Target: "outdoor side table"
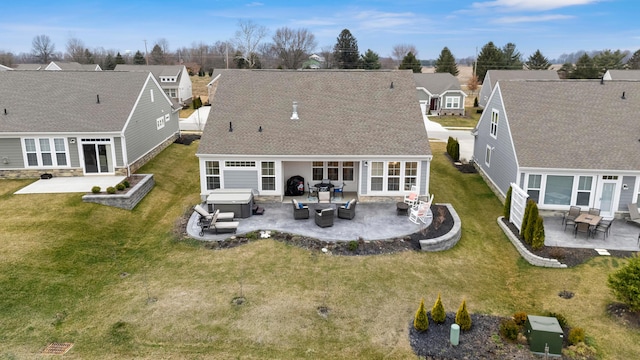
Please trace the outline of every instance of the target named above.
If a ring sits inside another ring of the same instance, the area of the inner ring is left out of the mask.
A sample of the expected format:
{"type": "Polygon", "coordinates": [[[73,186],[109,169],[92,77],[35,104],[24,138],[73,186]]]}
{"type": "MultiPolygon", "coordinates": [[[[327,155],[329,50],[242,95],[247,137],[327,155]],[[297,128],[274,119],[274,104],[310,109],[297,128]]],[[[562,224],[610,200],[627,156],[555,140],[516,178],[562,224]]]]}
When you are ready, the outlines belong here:
{"type": "Polygon", "coordinates": [[[409,205],[403,202],[398,202],[396,203],[397,215],[402,215],[407,216],[408,214],[409,205]]]}

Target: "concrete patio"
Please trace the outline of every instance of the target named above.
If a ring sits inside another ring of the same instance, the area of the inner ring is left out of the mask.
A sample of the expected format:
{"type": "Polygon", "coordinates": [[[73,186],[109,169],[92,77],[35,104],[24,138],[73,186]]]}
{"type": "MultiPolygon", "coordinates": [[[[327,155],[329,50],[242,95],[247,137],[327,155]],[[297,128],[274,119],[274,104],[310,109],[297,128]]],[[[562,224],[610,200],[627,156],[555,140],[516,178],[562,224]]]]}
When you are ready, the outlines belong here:
{"type": "Polygon", "coordinates": [[[632,223],[628,223],[623,219],[615,219],[610,230],[610,235],[603,239],[603,233],[596,233],[595,237],[591,237],[587,238],[585,234],[579,233],[574,237],[573,226],[567,226],[566,231],[562,221],[562,214],[544,216],[545,240],[545,245],[550,246],[577,248],[603,249],[610,250],[635,251],[640,251],[638,240],[640,232],[640,226],[632,223]]]}

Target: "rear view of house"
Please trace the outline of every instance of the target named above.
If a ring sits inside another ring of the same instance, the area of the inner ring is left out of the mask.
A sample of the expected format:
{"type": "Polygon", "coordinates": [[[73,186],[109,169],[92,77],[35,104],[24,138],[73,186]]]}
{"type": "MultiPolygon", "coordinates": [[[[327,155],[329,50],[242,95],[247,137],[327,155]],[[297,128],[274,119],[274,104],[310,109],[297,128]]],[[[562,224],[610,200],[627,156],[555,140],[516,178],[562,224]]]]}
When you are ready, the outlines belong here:
{"type": "Polygon", "coordinates": [[[118,64],[113,71],[148,71],[152,73],[156,80],[160,85],[167,96],[181,105],[189,104],[192,99],[192,83],[186,68],[184,65],[136,65],[118,64]]]}
{"type": "Polygon", "coordinates": [[[0,178],[34,178],[45,172],[58,176],[113,175],[130,175],[160,151],[173,142],[179,135],[177,110],[150,73],[146,72],[125,73],[95,71],[0,71],[0,178]]]}
{"type": "Polygon", "coordinates": [[[458,79],[450,73],[413,73],[418,94],[419,102],[425,105],[426,113],[433,115],[465,115],[465,103],[466,93],[462,91],[458,79]]]}

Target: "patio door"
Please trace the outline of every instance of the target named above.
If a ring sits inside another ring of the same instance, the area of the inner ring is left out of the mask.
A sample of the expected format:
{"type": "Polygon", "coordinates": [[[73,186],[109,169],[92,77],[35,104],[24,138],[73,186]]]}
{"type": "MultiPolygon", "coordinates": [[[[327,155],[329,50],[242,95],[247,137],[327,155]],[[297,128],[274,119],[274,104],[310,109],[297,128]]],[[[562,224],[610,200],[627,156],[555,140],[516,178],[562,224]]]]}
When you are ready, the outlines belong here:
{"type": "Polygon", "coordinates": [[[113,172],[111,162],[111,148],[110,144],[83,144],[83,150],[85,173],[90,174],[108,173],[113,172]]]}
{"type": "Polygon", "coordinates": [[[597,193],[598,197],[594,206],[600,209],[600,215],[606,218],[610,218],[614,216],[615,210],[615,201],[618,184],[617,176],[604,176],[599,184],[597,193]]]}

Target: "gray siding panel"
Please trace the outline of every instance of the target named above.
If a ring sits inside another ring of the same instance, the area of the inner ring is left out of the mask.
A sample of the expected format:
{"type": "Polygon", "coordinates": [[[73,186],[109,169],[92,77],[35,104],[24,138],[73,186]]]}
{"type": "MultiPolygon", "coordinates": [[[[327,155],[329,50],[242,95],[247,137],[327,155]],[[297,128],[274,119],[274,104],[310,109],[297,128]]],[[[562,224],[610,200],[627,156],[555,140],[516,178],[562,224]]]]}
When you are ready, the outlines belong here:
{"type": "Polygon", "coordinates": [[[418,98],[418,100],[427,101],[429,100],[429,95],[422,90],[417,90],[418,98]]]}
{"type": "Polygon", "coordinates": [[[429,166],[429,161],[421,161],[420,164],[420,182],[420,186],[419,193],[422,194],[428,194],[427,183],[427,174],[429,166]]]}
{"type": "Polygon", "coordinates": [[[224,170],[224,189],[259,189],[258,176],[258,170],[224,170]]]}
{"type": "Polygon", "coordinates": [[[477,164],[500,190],[503,195],[506,194],[511,182],[517,181],[517,164],[511,139],[509,127],[506,119],[500,96],[494,96],[491,101],[486,107],[478,123],[477,130],[478,134],[474,143],[474,157],[477,164]],[[499,111],[499,115],[497,137],[493,138],[490,134],[491,120],[491,113],[494,108],[499,111]],[[485,161],[487,145],[493,148],[489,166],[486,165],[485,161]]]}
{"type": "Polygon", "coordinates": [[[172,135],[179,131],[178,114],[172,112],[171,105],[166,100],[163,94],[163,90],[156,85],[153,81],[149,81],[143,91],[140,99],[124,132],[125,136],[127,156],[127,161],[131,164],[157,146],[172,135]],[[157,129],[157,119],[166,114],[170,114],[170,121],[166,122],[163,128],[157,129]],[[153,90],[154,102],[151,102],[150,90],[153,90]]]}
{"type": "Polygon", "coordinates": [[[8,162],[6,165],[4,161],[0,161],[0,169],[10,169],[23,168],[25,167],[20,138],[0,138],[0,159],[7,157],[8,162]]]}
{"type": "Polygon", "coordinates": [[[368,166],[365,167],[364,164],[362,168],[362,172],[360,175],[361,188],[360,193],[365,196],[368,192],[368,187],[367,187],[369,175],[368,174],[368,166]]]}
{"type": "Polygon", "coordinates": [[[78,138],[74,137],[70,137],[68,138],[67,139],[67,145],[69,150],[69,154],[70,162],[71,167],[81,167],[80,161],[79,150],[79,143],[78,138]]]}
{"type": "Polygon", "coordinates": [[[116,157],[116,167],[122,167],[126,166],[124,163],[122,140],[122,138],[120,137],[114,137],[114,142],[116,157]]]}
{"type": "Polygon", "coordinates": [[[621,189],[619,201],[618,211],[628,211],[627,204],[632,203],[636,203],[636,198],[633,189],[635,188],[636,176],[623,176],[622,182],[628,186],[627,190],[621,189]]]}

